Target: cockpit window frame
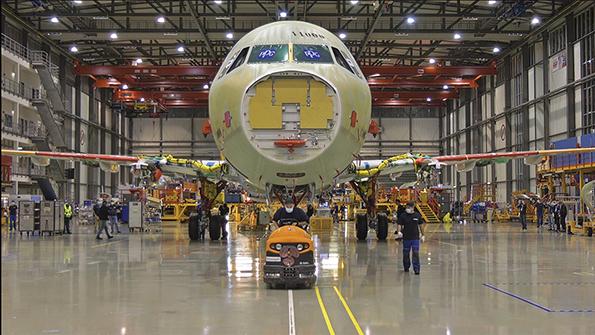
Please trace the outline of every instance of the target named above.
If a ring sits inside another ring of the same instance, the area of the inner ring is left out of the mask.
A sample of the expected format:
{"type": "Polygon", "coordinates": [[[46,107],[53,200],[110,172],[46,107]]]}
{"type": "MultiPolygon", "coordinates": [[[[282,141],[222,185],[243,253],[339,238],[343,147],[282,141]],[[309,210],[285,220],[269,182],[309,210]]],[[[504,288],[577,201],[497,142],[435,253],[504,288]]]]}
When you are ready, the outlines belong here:
{"type": "Polygon", "coordinates": [[[241,50],[241,51],[237,53],[228,69],[226,70],[226,74],[230,73],[234,70],[240,67],[245,63],[246,63],[250,49],[250,47],[246,47],[241,50]],[[237,61],[241,58],[239,57],[243,54],[244,54],[244,58],[239,62],[237,61]]]}
{"type": "Polygon", "coordinates": [[[312,44],[294,43],[293,45],[291,58],[294,63],[318,64],[331,64],[329,65],[335,64],[335,60],[333,58],[332,50],[330,49],[328,45],[322,44],[312,44]],[[319,47],[324,48],[328,55],[328,61],[322,61],[324,62],[317,61],[313,61],[299,60],[296,56],[297,54],[296,49],[301,47],[304,46],[319,47]]]}
{"type": "Polygon", "coordinates": [[[247,64],[284,64],[289,62],[291,54],[291,46],[287,43],[279,43],[277,44],[263,44],[253,45],[249,54],[247,58],[247,64]],[[263,47],[267,47],[268,46],[280,46],[280,48],[274,51],[282,50],[286,51],[286,60],[258,60],[252,59],[254,52],[258,51],[262,51],[263,47]]]}

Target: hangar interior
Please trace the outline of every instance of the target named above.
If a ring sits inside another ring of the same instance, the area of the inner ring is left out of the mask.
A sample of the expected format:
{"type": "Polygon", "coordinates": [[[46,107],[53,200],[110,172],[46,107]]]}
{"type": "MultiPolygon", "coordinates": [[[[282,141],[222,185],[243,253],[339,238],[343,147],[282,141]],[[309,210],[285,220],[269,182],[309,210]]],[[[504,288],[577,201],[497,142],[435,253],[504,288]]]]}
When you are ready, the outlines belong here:
{"type": "Polygon", "coordinates": [[[308,22],[325,29],[341,41],[352,55],[343,66],[370,86],[371,113],[362,147],[352,154],[354,162],[383,160],[408,153],[427,158],[479,154],[595,147],[595,2],[574,0],[316,1],[102,1],[2,1],[2,332],[11,333],[166,333],[242,334],[284,332],[306,334],[388,334],[417,331],[423,334],[552,332],[580,334],[591,333],[595,296],[591,210],[582,197],[584,186],[595,177],[595,154],[540,155],[494,163],[485,158],[470,160],[466,166],[449,164],[432,170],[433,188],[405,187],[421,180],[418,168],[373,178],[384,193],[373,202],[389,212],[389,242],[376,241],[373,224],[363,244],[354,221],[370,205],[357,197],[357,186],[334,185],[311,242],[318,267],[316,290],[267,290],[262,282],[267,233],[242,229],[242,222],[252,220],[247,205],[233,204],[224,240],[196,243],[188,239],[188,222],[201,194],[190,177],[173,188],[144,187],[143,212],[174,217],[153,229],[135,234],[123,223],[124,233],[111,242],[94,242],[95,220],[90,206],[99,198],[133,201],[138,192],[130,190],[139,178],[130,164],[102,164],[99,159],[57,160],[31,155],[5,154],[5,150],[72,153],[186,159],[212,163],[228,159],[215,137],[219,128],[212,122],[211,89],[235,45],[249,32],[273,22],[308,22]],[[426,202],[425,193],[436,203],[430,214],[416,207],[428,224],[420,253],[424,273],[415,281],[401,273],[401,245],[393,241],[400,207],[405,207],[406,199],[426,202]],[[70,236],[56,230],[13,233],[9,227],[11,203],[49,201],[70,202],[76,210],[70,236]],[[521,202],[535,218],[538,198],[558,194],[558,203],[569,207],[568,234],[549,235],[541,230],[519,233],[521,202]],[[267,308],[281,313],[278,321],[265,318],[267,308]],[[26,323],[28,308],[40,314],[36,321],[26,323]],[[84,206],[89,207],[90,223],[82,223],[84,206]],[[450,225],[443,216],[464,217],[450,225]],[[66,305],[66,311],[50,310],[54,306],[66,305]],[[84,317],[98,325],[89,327],[84,317]]]}

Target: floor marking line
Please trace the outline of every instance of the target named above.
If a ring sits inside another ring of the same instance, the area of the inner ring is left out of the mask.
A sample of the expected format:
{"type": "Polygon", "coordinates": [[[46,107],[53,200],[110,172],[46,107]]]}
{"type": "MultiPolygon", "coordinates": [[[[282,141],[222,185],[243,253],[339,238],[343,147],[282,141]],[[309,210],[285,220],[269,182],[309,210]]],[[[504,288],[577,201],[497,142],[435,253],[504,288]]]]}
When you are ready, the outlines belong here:
{"type": "Polygon", "coordinates": [[[455,247],[458,247],[458,245],[451,243],[441,241],[437,242],[440,244],[444,244],[455,247]]]}
{"type": "Polygon", "coordinates": [[[315,292],[317,297],[320,308],[324,319],[328,330],[330,335],[335,335],[335,333],[331,323],[326,309],[323,301],[320,294],[319,289],[316,285],[315,290],[315,292]]]}
{"type": "Polygon", "coordinates": [[[548,312],[554,312],[554,311],[548,308],[530,300],[514,294],[510,292],[501,289],[497,287],[490,284],[484,283],[483,285],[496,291],[504,294],[529,304],[542,310],[548,312]]]}
{"type": "Polygon", "coordinates": [[[289,321],[289,335],[294,335],[296,334],[295,325],[294,304],[293,299],[293,290],[288,290],[288,301],[289,321]]]}
{"type": "Polygon", "coordinates": [[[346,301],[339,290],[336,286],[333,286],[334,289],[336,293],[343,305],[356,330],[358,334],[359,335],[364,335],[364,334],[356,319],[348,305],[346,301]]]}
{"type": "Polygon", "coordinates": [[[121,242],[122,241],[113,241],[105,243],[92,246],[91,247],[91,248],[95,248],[102,247],[114,244],[121,242]]]}

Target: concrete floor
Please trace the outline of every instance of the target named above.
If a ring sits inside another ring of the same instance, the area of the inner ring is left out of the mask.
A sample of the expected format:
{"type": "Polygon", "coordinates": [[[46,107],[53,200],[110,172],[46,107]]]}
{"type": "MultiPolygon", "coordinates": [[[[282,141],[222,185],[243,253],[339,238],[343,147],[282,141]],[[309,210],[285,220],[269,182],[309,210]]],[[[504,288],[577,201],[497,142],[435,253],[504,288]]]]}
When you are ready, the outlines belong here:
{"type": "Polygon", "coordinates": [[[595,238],[536,231],[534,227],[522,234],[516,224],[432,226],[422,247],[422,274],[418,276],[401,271],[401,244],[392,240],[384,243],[372,239],[365,243],[356,242],[352,224],[343,224],[332,232],[315,235],[319,278],[316,290],[267,290],[261,279],[264,247],[257,234],[233,231],[228,242],[188,242],[185,225],[168,224],[161,234],[123,234],[110,241],[96,241],[90,227],[76,227],[74,235],[63,237],[22,237],[2,231],[2,334],[292,334],[291,323],[296,334],[328,334],[330,329],[338,334],[364,334],[594,334],[595,321],[595,238]],[[321,303],[328,315],[328,324],[324,319],[321,303]]]}

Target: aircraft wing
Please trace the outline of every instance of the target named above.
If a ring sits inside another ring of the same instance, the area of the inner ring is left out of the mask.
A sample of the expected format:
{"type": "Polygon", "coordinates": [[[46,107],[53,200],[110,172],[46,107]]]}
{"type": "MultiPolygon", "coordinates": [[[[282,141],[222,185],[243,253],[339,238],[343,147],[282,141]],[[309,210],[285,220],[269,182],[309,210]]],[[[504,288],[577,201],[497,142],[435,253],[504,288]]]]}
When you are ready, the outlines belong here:
{"type": "Polygon", "coordinates": [[[120,155],[92,154],[60,152],[30,151],[1,149],[2,155],[26,157],[30,157],[35,165],[45,166],[49,165],[50,159],[82,162],[87,165],[99,167],[106,172],[118,172],[119,166],[123,165],[130,166],[136,169],[160,170],[166,173],[174,173],[193,176],[197,176],[201,175],[215,179],[220,179],[228,171],[227,164],[223,161],[203,161],[175,158],[171,155],[144,157],[140,157],[120,155]]]}
{"type": "Polygon", "coordinates": [[[416,155],[408,153],[383,160],[357,160],[353,162],[344,174],[338,177],[339,181],[348,180],[359,180],[376,176],[393,174],[397,174],[407,171],[414,171],[426,167],[431,167],[440,168],[443,166],[455,165],[458,172],[467,172],[476,167],[480,167],[496,163],[505,163],[512,159],[518,159],[523,158],[526,165],[536,165],[542,163],[545,157],[554,155],[590,153],[595,152],[595,147],[582,148],[543,150],[505,152],[438,156],[416,155]]]}

